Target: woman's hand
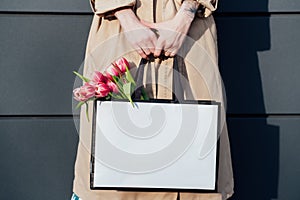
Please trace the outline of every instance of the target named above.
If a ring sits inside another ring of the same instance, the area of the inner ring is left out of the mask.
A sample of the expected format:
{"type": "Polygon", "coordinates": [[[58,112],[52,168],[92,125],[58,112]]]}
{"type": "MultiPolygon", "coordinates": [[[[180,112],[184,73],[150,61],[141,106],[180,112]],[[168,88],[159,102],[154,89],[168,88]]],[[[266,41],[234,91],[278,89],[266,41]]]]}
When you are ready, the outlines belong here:
{"type": "Polygon", "coordinates": [[[168,21],[163,22],[159,23],[151,23],[143,21],[142,22],[144,25],[152,29],[157,29],[159,37],[155,45],[154,57],[157,57],[161,55],[162,51],[164,51],[165,56],[175,56],[178,51],[182,45],[187,34],[190,26],[193,20],[199,5],[196,1],[184,1],[180,9],[174,18],[168,21]]]}
{"type": "Polygon", "coordinates": [[[126,37],[129,42],[139,54],[143,58],[147,59],[149,55],[155,51],[155,45],[157,42],[157,37],[153,31],[151,29],[140,22],[134,13],[131,9],[125,9],[116,12],[115,15],[120,22],[121,25],[124,30],[124,32],[126,37]]]}

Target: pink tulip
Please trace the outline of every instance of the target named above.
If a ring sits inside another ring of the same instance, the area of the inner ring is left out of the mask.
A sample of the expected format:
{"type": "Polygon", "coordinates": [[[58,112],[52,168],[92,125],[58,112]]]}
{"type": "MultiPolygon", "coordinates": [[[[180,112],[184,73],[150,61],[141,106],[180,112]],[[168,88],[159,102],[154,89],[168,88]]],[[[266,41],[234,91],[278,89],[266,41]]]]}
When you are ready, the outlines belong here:
{"type": "Polygon", "coordinates": [[[126,66],[129,70],[129,66],[130,68],[128,61],[123,57],[119,59],[114,63],[118,68],[119,68],[122,74],[126,72],[126,66]]]}
{"type": "Polygon", "coordinates": [[[105,97],[109,94],[110,90],[109,86],[107,84],[103,83],[99,83],[95,85],[95,91],[96,95],[94,95],[98,98],[103,97],[105,97]]]}
{"type": "Polygon", "coordinates": [[[78,101],[85,101],[95,96],[95,86],[87,82],[84,85],[79,88],[77,88],[73,90],[74,98],[78,101]]]}
{"type": "Polygon", "coordinates": [[[119,91],[117,85],[112,81],[108,81],[107,84],[108,88],[109,86],[110,91],[114,93],[118,93],[119,91]]]}
{"type": "Polygon", "coordinates": [[[107,78],[108,80],[113,81],[113,79],[111,75],[107,72],[105,70],[104,74],[107,78]]]}
{"type": "Polygon", "coordinates": [[[78,101],[82,101],[80,93],[80,88],[77,88],[73,90],[74,99],[78,101]]]}
{"type": "Polygon", "coordinates": [[[119,76],[120,72],[119,74],[119,69],[112,64],[112,65],[109,66],[104,73],[105,73],[105,75],[108,79],[113,80],[112,76],[119,76]]]}
{"type": "Polygon", "coordinates": [[[106,83],[107,81],[107,77],[105,75],[98,71],[95,71],[93,77],[92,82],[96,83],[94,84],[102,83],[106,83]]]}

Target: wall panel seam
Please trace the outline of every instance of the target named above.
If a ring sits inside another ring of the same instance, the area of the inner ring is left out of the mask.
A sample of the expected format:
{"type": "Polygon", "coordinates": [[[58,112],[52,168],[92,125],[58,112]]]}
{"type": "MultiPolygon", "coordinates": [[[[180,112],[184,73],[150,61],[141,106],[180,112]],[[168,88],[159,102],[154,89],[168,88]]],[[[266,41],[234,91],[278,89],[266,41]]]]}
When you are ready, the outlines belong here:
{"type": "MultiPolygon", "coordinates": [[[[7,119],[49,119],[72,119],[73,117],[78,118],[79,118],[79,115],[37,115],[0,115],[0,120],[7,119]]],[[[284,114],[280,113],[281,114],[227,114],[227,118],[261,118],[278,117],[282,118],[286,117],[287,118],[291,118],[295,117],[296,118],[300,118],[300,114],[292,114],[288,113],[284,114]]]]}
{"type": "MultiPolygon", "coordinates": [[[[216,16],[238,16],[236,17],[242,16],[240,17],[247,16],[261,16],[280,15],[300,15],[300,11],[284,12],[273,12],[275,11],[269,12],[233,12],[235,11],[228,12],[224,12],[220,11],[213,14],[216,16]]],[[[93,13],[91,12],[82,12],[62,11],[64,12],[58,11],[2,11],[4,10],[0,11],[0,14],[10,14],[15,15],[13,14],[19,15],[17,14],[32,15],[91,15],[92,17],[93,13]]]]}

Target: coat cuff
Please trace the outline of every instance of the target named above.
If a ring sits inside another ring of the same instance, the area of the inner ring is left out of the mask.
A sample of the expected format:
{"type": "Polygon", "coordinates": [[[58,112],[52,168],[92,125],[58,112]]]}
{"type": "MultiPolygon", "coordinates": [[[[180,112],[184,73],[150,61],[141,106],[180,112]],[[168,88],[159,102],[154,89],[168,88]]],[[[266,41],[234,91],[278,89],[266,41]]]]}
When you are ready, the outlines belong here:
{"type": "Polygon", "coordinates": [[[92,9],[94,13],[100,16],[106,16],[104,15],[120,8],[125,7],[134,7],[136,3],[136,0],[90,0],[90,4],[92,9]]]}
{"type": "Polygon", "coordinates": [[[213,11],[214,12],[217,8],[218,2],[218,0],[196,0],[199,4],[200,2],[199,13],[198,11],[197,16],[202,17],[207,17],[211,15],[213,11]]]}

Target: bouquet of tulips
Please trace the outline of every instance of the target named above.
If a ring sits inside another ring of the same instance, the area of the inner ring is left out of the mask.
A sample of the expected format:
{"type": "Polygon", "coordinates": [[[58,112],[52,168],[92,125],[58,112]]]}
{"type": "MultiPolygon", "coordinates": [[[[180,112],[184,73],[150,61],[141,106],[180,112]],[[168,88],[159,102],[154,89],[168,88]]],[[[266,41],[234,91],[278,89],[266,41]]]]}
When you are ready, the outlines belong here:
{"type": "MultiPolygon", "coordinates": [[[[102,74],[100,71],[94,71],[93,75],[91,80],[78,73],[74,71],[77,76],[83,80],[84,84],[80,87],[73,90],[74,98],[75,100],[80,101],[76,107],[78,108],[85,104],[86,106],[86,114],[89,121],[88,114],[88,101],[93,101],[98,98],[117,99],[127,99],[134,106],[133,99],[132,101],[131,95],[134,91],[136,87],[136,84],[129,70],[130,68],[129,62],[124,58],[120,58],[109,66],[102,74]]],[[[141,98],[143,100],[147,100],[148,98],[145,92],[143,90],[141,98]]]]}

